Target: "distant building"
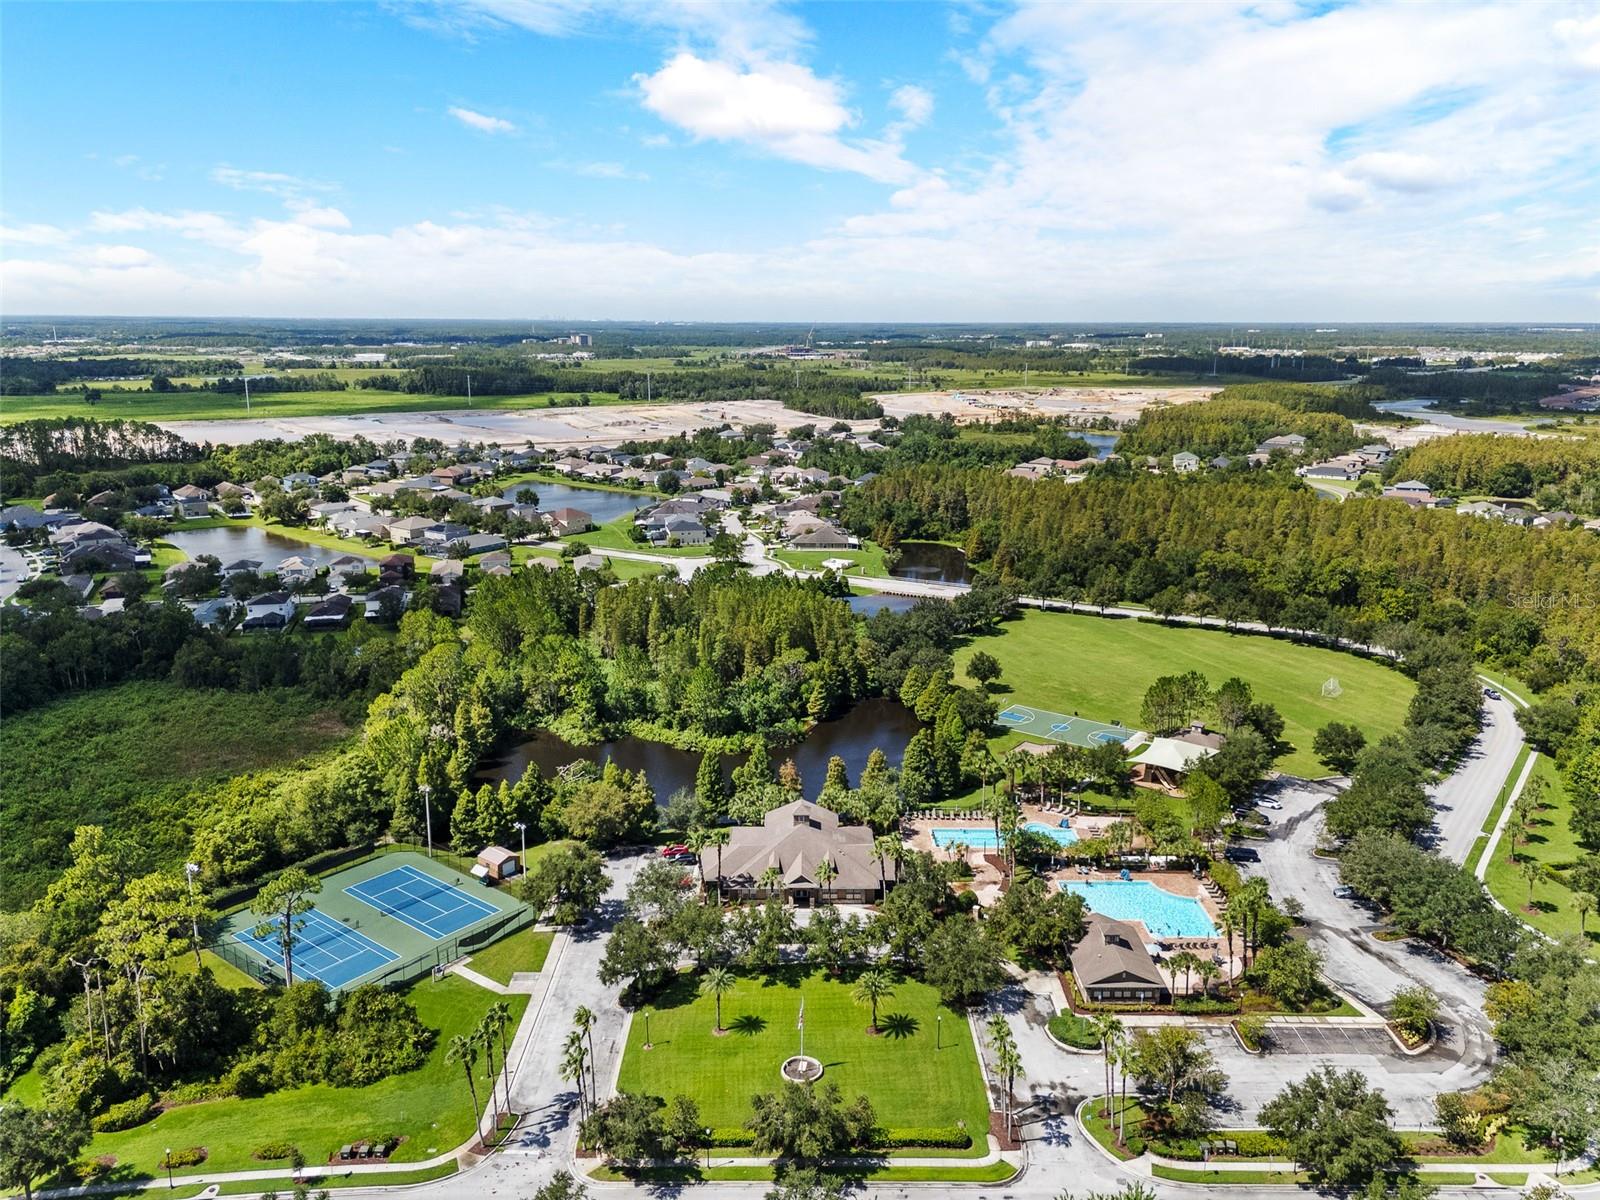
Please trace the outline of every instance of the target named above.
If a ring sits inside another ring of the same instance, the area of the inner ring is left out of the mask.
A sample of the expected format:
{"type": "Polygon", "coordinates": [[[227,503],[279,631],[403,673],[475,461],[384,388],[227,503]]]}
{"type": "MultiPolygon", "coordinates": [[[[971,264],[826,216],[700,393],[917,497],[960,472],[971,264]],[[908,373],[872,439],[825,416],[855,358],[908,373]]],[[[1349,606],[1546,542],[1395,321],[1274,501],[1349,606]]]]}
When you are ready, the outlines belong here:
{"type": "Polygon", "coordinates": [[[742,900],[760,900],[776,893],[797,906],[810,907],[823,899],[824,885],[818,878],[818,866],[826,859],[833,870],[833,878],[826,883],[826,900],[868,902],[881,898],[886,880],[891,884],[896,878],[895,860],[875,858],[873,830],[866,826],[841,825],[839,815],[809,800],[797,800],[766,813],[760,826],[734,827],[720,857],[722,873],[718,881],[723,895],[742,900]],[[778,873],[775,890],[762,882],[770,868],[778,873]]]}
{"type": "Polygon", "coordinates": [[[1191,473],[1199,470],[1200,462],[1198,456],[1190,452],[1180,452],[1172,455],[1172,466],[1174,471],[1178,473],[1191,473]]]}

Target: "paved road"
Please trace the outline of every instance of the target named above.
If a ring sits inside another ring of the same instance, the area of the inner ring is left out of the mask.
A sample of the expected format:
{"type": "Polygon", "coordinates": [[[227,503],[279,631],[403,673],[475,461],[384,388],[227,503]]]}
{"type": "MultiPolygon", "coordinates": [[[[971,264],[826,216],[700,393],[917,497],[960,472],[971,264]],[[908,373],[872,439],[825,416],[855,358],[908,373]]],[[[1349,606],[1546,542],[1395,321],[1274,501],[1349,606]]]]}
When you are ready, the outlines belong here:
{"type": "Polygon", "coordinates": [[[1464,864],[1524,742],[1511,701],[1484,698],[1483,725],[1458,770],[1429,790],[1436,813],[1433,832],[1433,848],[1451,861],[1464,864]]]}
{"type": "Polygon", "coordinates": [[[1381,942],[1370,936],[1380,925],[1367,909],[1333,894],[1338,882],[1336,864],[1313,856],[1322,825],[1320,804],[1336,792],[1331,785],[1310,784],[1288,780],[1272,791],[1284,810],[1272,813],[1271,837],[1260,845],[1260,867],[1278,900],[1296,899],[1303,908],[1308,942],[1323,955],[1326,975],[1335,986],[1373,1010],[1386,1011],[1396,992],[1417,985],[1427,986],[1440,1000],[1442,1031],[1437,1049],[1414,1060],[1394,1055],[1374,1060],[1369,1073],[1379,1082],[1407,1126],[1427,1121],[1433,1092],[1470,1087],[1489,1075],[1498,1053],[1485,1011],[1485,983],[1452,960],[1417,942],[1381,942]]]}
{"type": "Polygon", "coordinates": [[[29,572],[26,559],[20,550],[0,543],[0,604],[10,598],[29,577],[29,572]]]}

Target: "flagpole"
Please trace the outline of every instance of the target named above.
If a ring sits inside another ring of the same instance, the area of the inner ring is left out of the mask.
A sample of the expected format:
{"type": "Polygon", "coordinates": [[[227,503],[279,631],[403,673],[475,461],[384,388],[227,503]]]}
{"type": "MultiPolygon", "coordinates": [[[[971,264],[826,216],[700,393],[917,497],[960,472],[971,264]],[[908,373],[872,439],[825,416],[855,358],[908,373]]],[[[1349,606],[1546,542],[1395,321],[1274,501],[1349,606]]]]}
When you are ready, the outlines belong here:
{"type": "Polygon", "coordinates": [[[805,1054],[804,1045],[804,998],[802,997],[800,1004],[798,1023],[799,1037],[799,1053],[802,1058],[805,1054]]]}

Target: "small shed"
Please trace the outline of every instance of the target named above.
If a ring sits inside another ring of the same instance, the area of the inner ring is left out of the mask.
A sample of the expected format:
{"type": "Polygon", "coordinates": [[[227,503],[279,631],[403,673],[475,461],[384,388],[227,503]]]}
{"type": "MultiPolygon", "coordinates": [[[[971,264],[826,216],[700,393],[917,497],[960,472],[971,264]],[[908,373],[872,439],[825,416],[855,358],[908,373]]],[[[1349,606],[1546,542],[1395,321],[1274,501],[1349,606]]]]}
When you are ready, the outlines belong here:
{"type": "Polygon", "coordinates": [[[479,853],[472,874],[480,878],[495,881],[510,879],[521,873],[521,866],[519,856],[508,849],[498,846],[490,846],[479,853]]]}

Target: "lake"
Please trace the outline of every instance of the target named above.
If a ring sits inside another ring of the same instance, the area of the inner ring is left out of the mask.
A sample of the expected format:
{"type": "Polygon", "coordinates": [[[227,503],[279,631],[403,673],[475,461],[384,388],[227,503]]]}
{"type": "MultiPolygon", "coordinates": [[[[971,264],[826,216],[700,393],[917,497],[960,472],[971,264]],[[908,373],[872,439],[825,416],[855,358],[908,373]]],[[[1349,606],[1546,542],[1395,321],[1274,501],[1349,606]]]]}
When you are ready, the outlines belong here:
{"type": "MultiPolygon", "coordinates": [[[[815,798],[823,786],[828,759],[836,754],[844,759],[851,783],[856,784],[873,749],[883,748],[891,766],[898,766],[908,742],[920,727],[913,714],[896,700],[874,698],[862,701],[842,717],[818,723],[799,743],[769,751],[775,767],[792,757],[800,772],[806,797],[815,798]]],[[[567,764],[580,760],[601,763],[614,761],[627,770],[644,770],[660,804],[681,787],[693,788],[701,754],[630,736],[591,746],[574,746],[549,732],[539,731],[522,741],[478,774],[483,780],[518,780],[532,764],[548,777],[567,764]]],[[[743,756],[724,756],[724,768],[729,771],[743,756]]]]}
{"type": "Polygon", "coordinates": [[[240,524],[185,532],[180,525],[163,539],[180,549],[191,559],[204,555],[214,555],[224,566],[243,557],[262,561],[265,570],[272,570],[284,559],[298,555],[321,567],[346,554],[360,554],[375,559],[385,552],[327,548],[251,525],[240,524]]]}
{"type": "Polygon", "coordinates": [[[1092,447],[1096,458],[1103,460],[1112,452],[1121,434],[1117,433],[1082,431],[1072,431],[1073,435],[1080,437],[1092,447]]]}
{"type": "Polygon", "coordinates": [[[853,611],[870,617],[882,611],[888,611],[898,613],[908,611],[924,597],[903,596],[884,593],[869,593],[862,595],[853,595],[848,598],[848,603],[853,611]]]}
{"type": "Polygon", "coordinates": [[[1425,397],[1414,397],[1400,400],[1379,402],[1375,406],[1379,411],[1414,418],[1443,428],[1464,432],[1482,432],[1504,434],[1521,434],[1526,432],[1528,422],[1511,419],[1495,419],[1461,416],[1446,410],[1437,410],[1430,407],[1436,399],[1425,397]]]}
{"type": "Polygon", "coordinates": [[[619,517],[659,502],[659,498],[651,495],[625,493],[533,480],[506,487],[501,493],[503,497],[516,502],[520,491],[531,488],[538,496],[538,508],[544,512],[569,507],[588,512],[596,525],[603,525],[619,517]]]}
{"type": "Polygon", "coordinates": [[[950,583],[970,583],[972,579],[964,552],[958,548],[939,543],[907,541],[899,544],[900,558],[888,571],[892,578],[950,583]]]}

